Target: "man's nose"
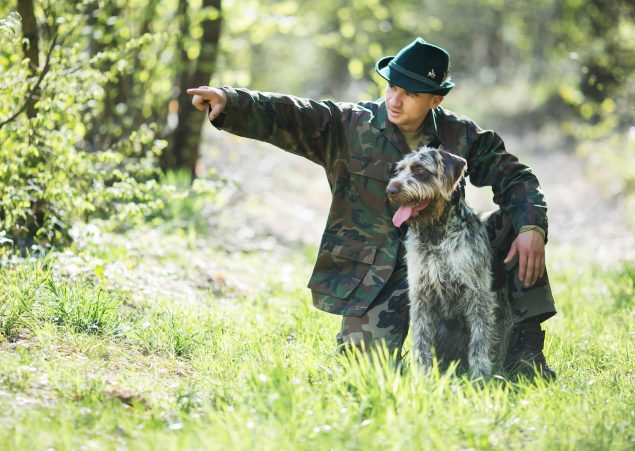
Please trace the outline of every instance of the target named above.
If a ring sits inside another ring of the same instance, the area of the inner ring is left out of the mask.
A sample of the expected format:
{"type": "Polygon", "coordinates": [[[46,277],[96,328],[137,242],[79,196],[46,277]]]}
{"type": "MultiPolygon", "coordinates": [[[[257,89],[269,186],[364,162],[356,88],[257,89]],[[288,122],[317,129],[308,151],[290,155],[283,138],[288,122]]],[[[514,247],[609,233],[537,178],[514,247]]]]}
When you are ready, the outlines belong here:
{"type": "Polygon", "coordinates": [[[402,102],[402,98],[403,100],[402,94],[399,92],[395,92],[391,99],[393,105],[400,105],[402,102]]]}

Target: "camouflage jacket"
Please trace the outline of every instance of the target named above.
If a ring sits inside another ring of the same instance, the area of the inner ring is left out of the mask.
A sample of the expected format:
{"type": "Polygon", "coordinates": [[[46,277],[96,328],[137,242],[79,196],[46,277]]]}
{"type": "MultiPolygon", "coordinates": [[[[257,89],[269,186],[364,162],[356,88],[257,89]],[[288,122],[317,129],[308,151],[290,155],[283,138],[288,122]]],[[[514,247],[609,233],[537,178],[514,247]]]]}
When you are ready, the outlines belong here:
{"type": "MultiPolygon", "coordinates": [[[[332,202],[314,270],[308,285],[312,292],[314,306],[331,313],[346,315],[362,315],[388,280],[396,266],[401,233],[390,221],[397,208],[388,203],[385,191],[395,163],[410,151],[398,129],[388,121],[384,102],[338,103],[305,99],[290,96],[223,87],[228,99],[226,111],[214,121],[214,125],[233,134],[267,142],[324,166],[332,194],[332,202]]],[[[439,107],[430,112],[425,120],[420,145],[443,146],[449,151],[465,158],[468,162],[468,175],[472,185],[493,187],[494,201],[511,217],[516,232],[524,225],[537,225],[547,230],[546,205],[537,180],[530,169],[506,151],[502,139],[494,132],[481,129],[468,119],[439,107]]]]}

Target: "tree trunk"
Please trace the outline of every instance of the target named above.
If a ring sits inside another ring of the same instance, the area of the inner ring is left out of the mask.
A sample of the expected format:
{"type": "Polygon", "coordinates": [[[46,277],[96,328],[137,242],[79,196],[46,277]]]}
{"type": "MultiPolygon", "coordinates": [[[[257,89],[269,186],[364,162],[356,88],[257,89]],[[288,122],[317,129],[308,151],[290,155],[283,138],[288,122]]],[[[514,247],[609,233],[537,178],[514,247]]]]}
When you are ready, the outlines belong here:
{"type": "MultiPolygon", "coordinates": [[[[119,75],[117,79],[106,82],[102,86],[104,93],[98,112],[93,119],[84,140],[88,143],[91,151],[108,149],[119,136],[113,131],[113,124],[118,124],[115,114],[115,98],[117,94],[117,87],[119,75]]],[[[85,4],[83,13],[87,19],[86,25],[90,30],[88,37],[89,41],[88,48],[92,57],[105,50],[107,46],[101,37],[97,38],[103,34],[112,32],[105,24],[100,22],[98,15],[101,6],[96,2],[90,2],[85,4]]],[[[119,7],[111,2],[107,2],[101,9],[105,9],[109,17],[117,16],[122,12],[119,7]]],[[[110,68],[110,63],[102,62],[97,69],[101,72],[107,72],[110,68]]]]}
{"type": "Polygon", "coordinates": [[[590,20],[592,36],[602,40],[604,47],[602,54],[591,54],[586,63],[587,70],[581,78],[580,89],[586,98],[599,103],[609,96],[615,88],[620,85],[615,73],[615,68],[620,67],[619,52],[613,34],[619,25],[620,17],[619,0],[592,0],[587,8],[591,8],[588,15],[590,20]]]}
{"type": "MultiPolygon", "coordinates": [[[[151,32],[151,28],[152,22],[156,15],[156,10],[159,4],[159,0],[149,0],[144,11],[144,18],[138,33],[140,37],[151,32]]],[[[144,65],[141,56],[141,49],[137,48],[135,53],[133,63],[133,73],[136,74],[142,70],[144,65]]],[[[143,108],[137,106],[134,113],[134,126],[136,127],[147,121],[143,114],[143,108]]],[[[136,83],[132,73],[128,75],[128,82],[131,87],[136,83]]],[[[141,96],[138,88],[133,94],[134,98],[141,96]]],[[[141,90],[145,90],[145,86],[141,86],[141,90]]]]}
{"type": "MultiPolygon", "coordinates": [[[[192,177],[196,177],[196,166],[199,156],[199,148],[203,119],[200,112],[191,106],[191,97],[186,92],[187,88],[208,84],[213,72],[215,62],[217,58],[221,27],[221,0],[203,0],[203,8],[214,7],[220,14],[214,19],[207,19],[202,23],[203,31],[200,54],[197,59],[190,64],[187,55],[183,40],[179,40],[179,61],[182,67],[175,84],[178,88],[178,96],[176,100],[178,105],[178,122],[169,138],[169,144],[161,159],[162,170],[177,169],[186,169],[191,173],[192,177]]],[[[183,36],[189,33],[189,22],[187,8],[188,0],[179,0],[179,12],[182,20],[181,31],[183,36]]]]}
{"type": "MultiPolygon", "coordinates": [[[[18,0],[17,10],[22,18],[22,31],[24,40],[23,45],[23,51],[25,58],[29,58],[29,71],[31,77],[37,77],[39,66],[39,46],[38,29],[34,11],[34,5],[32,0],[18,0]]],[[[30,98],[26,106],[27,117],[32,118],[36,116],[37,112],[35,108],[35,104],[40,97],[39,92],[34,92],[30,98]]]]}

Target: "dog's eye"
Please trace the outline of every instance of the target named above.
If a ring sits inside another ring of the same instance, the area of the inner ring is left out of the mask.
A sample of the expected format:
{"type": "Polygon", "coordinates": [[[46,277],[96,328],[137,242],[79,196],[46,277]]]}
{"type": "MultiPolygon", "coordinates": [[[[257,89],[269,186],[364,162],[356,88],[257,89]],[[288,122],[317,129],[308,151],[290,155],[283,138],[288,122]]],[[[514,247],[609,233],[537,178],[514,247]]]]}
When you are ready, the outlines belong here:
{"type": "Polygon", "coordinates": [[[417,165],[412,167],[412,171],[414,175],[418,176],[422,176],[426,175],[430,173],[426,168],[420,165],[417,165]]]}

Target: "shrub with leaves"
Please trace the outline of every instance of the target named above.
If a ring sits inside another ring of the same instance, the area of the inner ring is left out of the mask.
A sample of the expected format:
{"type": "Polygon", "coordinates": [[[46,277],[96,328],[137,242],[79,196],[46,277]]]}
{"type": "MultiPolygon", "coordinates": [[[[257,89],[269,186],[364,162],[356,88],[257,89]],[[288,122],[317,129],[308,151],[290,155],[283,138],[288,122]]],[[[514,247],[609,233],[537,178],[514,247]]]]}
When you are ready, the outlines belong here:
{"type": "MultiPolygon", "coordinates": [[[[19,14],[12,13],[0,21],[0,159],[3,163],[0,167],[0,245],[28,246],[34,244],[46,246],[66,241],[71,223],[75,220],[124,212],[144,214],[152,207],[153,192],[157,187],[157,158],[166,143],[156,138],[157,127],[152,124],[141,126],[138,130],[119,138],[109,149],[87,149],[83,140],[95,116],[95,106],[103,94],[102,88],[109,74],[94,69],[100,63],[125,59],[127,49],[109,50],[91,56],[69,38],[51,38],[45,53],[46,59],[35,76],[30,72],[27,59],[22,58],[19,14]],[[26,114],[24,104],[36,94],[37,98],[34,116],[26,114]]],[[[141,40],[130,42],[126,47],[141,45],[141,40]]],[[[69,23],[68,30],[72,30],[74,25],[69,23]]]]}

